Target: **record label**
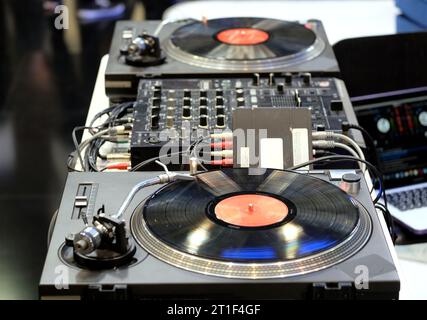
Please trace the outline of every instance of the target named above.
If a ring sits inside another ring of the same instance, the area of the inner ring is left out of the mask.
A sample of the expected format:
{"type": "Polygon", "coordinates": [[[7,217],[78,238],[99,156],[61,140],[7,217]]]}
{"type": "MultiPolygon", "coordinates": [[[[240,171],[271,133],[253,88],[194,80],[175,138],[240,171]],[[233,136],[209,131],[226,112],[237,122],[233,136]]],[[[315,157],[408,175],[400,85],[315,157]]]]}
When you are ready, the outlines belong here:
{"type": "Polygon", "coordinates": [[[229,224],[242,227],[263,227],[279,223],[287,217],[288,213],[288,208],[285,203],[271,196],[255,194],[244,194],[233,196],[221,200],[214,208],[216,218],[229,224]]]}
{"type": "Polygon", "coordinates": [[[263,43],[269,39],[269,34],[263,30],[252,28],[233,28],[231,29],[223,30],[217,34],[216,38],[221,42],[226,44],[235,45],[255,45],[263,43]]]}

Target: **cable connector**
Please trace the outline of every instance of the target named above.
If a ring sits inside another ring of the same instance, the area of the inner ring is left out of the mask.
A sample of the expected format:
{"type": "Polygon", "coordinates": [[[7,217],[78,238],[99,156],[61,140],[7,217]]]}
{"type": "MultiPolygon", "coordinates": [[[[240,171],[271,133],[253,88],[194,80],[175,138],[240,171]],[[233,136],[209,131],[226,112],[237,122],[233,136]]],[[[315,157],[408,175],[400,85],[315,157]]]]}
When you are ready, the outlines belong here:
{"type": "Polygon", "coordinates": [[[312,133],[312,139],[315,140],[323,140],[334,139],[334,135],[335,133],[331,131],[315,131],[313,132],[312,133]]]}
{"type": "Polygon", "coordinates": [[[219,150],[217,151],[211,151],[210,154],[213,157],[232,158],[233,156],[233,150],[219,150]]]}
{"type": "Polygon", "coordinates": [[[225,158],[227,159],[218,160],[214,160],[210,161],[211,166],[212,165],[223,166],[232,166],[233,164],[233,159],[231,158],[225,158]]]}
{"type": "Polygon", "coordinates": [[[233,141],[229,140],[223,140],[225,141],[217,142],[212,142],[211,144],[211,148],[214,149],[232,149],[233,147],[233,141]]]}
{"type": "Polygon", "coordinates": [[[106,155],[107,160],[130,160],[131,156],[130,153],[111,153],[106,155]]]}
{"type": "Polygon", "coordinates": [[[336,141],[328,140],[316,140],[311,142],[314,148],[325,149],[332,149],[336,147],[335,142],[336,141]]]}
{"type": "Polygon", "coordinates": [[[233,133],[228,131],[229,132],[215,133],[211,134],[210,137],[211,139],[215,139],[232,140],[233,138],[233,133]]]}

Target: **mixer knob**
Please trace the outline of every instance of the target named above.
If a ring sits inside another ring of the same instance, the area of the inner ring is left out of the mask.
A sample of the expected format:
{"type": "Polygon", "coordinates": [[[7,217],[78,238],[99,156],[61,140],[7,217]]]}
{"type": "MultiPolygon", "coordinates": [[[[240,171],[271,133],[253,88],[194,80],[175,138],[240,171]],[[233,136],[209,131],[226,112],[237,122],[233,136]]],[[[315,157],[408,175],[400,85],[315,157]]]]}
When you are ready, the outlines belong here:
{"type": "Polygon", "coordinates": [[[152,99],[152,106],[155,107],[159,107],[161,103],[161,99],[157,97],[153,98],[152,99]]]}
{"type": "Polygon", "coordinates": [[[287,85],[291,85],[292,83],[293,77],[292,73],[285,73],[284,78],[285,82],[287,85]]]}
{"type": "Polygon", "coordinates": [[[332,100],[330,106],[332,111],[342,111],[343,109],[343,102],[340,100],[332,100]]]}
{"type": "Polygon", "coordinates": [[[260,77],[259,73],[255,73],[253,76],[253,86],[259,86],[260,82],[260,77]]]}
{"type": "Polygon", "coordinates": [[[154,129],[158,129],[159,127],[159,115],[152,115],[151,118],[151,128],[154,129]]]}
{"type": "Polygon", "coordinates": [[[168,108],[167,109],[167,116],[173,116],[175,113],[175,109],[174,107],[170,107],[168,108]]]}
{"type": "Polygon", "coordinates": [[[240,107],[244,107],[245,105],[245,101],[244,97],[241,97],[237,98],[237,106],[240,107]]]}
{"type": "Polygon", "coordinates": [[[236,96],[239,97],[243,97],[244,95],[244,90],[242,88],[238,88],[237,90],[236,88],[236,96]]]}
{"type": "Polygon", "coordinates": [[[160,107],[158,106],[153,106],[151,109],[152,116],[153,115],[159,115],[160,113],[160,107]]]}
{"type": "Polygon", "coordinates": [[[172,116],[167,116],[166,119],[166,124],[167,128],[172,128],[174,124],[174,117],[172,116]]]}
{"type": "Polygon", "coordinates": [[[191,99],[187,97],[183,99],[183,106],[190,107],[191,105],[191,99]]]}
{"type": "Polygon", "coordinates": [[[185,119],[190,119],[191,117],[191,108],[189,107],[183,107],[182,112],[182,118],[185,119]]]}
{"type": "Polygon", "coordinates": [[[217,106],[224,105],[224,98],[222,97],[216,97],[216,104],[217,106]]]}
{"type": "Polygon", "coordinates": [[[224,115],[225,110],[224,107],[225,106],[218,106],[214,109],[216,109],[216,115],[224,115]]]}
{"type": "Polygon", "coordinates": [[[206,115],[208,114],[208,110],[207,107],[203,106],[202,106],[200,107],[199,108],[199,114],[202,115],[206,115]]]}
{"type": "Polygon", "coordinates": [[[172,98],[169,98],[167,101],[167,106],[168,110],[170,108],[175,108],[176,104],[176,100],[172,98]]]}
{"type": "Polygon", "coordinates": [[[200,106],[207,106],[208,102],[207,98],[205,97],[200,97],[199,102],[200,106]]]}
{"type": "Polygon", "coordinates": [[[275,83],[275,77],[274,73],[270,73],[269,76],[269,86],[273,86],[275,83]]]}
{"type": "Polygon", "coordinates": [[[279,94],[280,93],[283,94],[284,92],[284,85],[283,83],[279,83],[277,86],[277,90],[279,94]]]}
{"type": "Polygon", "coordinates": [[[201,115],[199,121],[199,126],[205,128],[208,126],[208,117],[205,115],[201,115]]]}
{"type": "Polygon", "coordinates": [[[217,115],[216,122],[216,127],[221,128],[225,127],[225,116],[223,115],[219,115],[218,117],[217,115]]]}
{"type": "Polygon", "coordinates": [[[305,85],[309,86],[311,83],[311,73],[303,73],[302,76],[303,81],[305,85]]]}

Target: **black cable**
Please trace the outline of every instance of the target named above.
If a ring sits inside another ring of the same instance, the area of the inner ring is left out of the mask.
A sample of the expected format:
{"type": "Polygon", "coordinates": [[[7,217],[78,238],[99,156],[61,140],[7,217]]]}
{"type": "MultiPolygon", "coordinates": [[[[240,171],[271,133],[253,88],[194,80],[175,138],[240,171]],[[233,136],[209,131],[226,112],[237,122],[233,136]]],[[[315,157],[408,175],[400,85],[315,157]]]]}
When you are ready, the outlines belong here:
{"type": "MultiPolygon", "coordinates": [[[[185,154],[183,153],[189,154],[197,143],[200,141],[200,137],[199,139],[191,143],[189,147],[185,150],[168,154],[167,154],[160,156],[161,155],[151,158],[139,163],[130,169],[129,171],[133,172],[138,170],[149,164],[150,164],[156,161],[156,160],[160,160],[164,158],[173,156],[178,155],[185,154]]],[[[204,136],[203,139],[205,138],[204,136]]]]}
{"type": "Polygon", "coordinates": [[[72,132],[72,137],[73,141],[76,151],[77,154],[82,167],[82,170],[85,171],[85,168],[83,158],[79,148],[79,145],[77,141],[76,134],[77,131],[88,129],[90,130],[94,129],[98,129],[97,128],[86,126],[78,126],[80,127],[75,127],[72,132]]]}
{"type": "Polygon", "coordinates": [[[343,131],[347,131],[350,129],[354,129],[360,131],[365,139],[369,145],[369,146],[373,153],[374,160],[377,165],[380,165],[379,158],[376,146],[373,138],[368,131],[361,126],[360,125],[346,122],[342,122],[342,129],[343,131]]]}

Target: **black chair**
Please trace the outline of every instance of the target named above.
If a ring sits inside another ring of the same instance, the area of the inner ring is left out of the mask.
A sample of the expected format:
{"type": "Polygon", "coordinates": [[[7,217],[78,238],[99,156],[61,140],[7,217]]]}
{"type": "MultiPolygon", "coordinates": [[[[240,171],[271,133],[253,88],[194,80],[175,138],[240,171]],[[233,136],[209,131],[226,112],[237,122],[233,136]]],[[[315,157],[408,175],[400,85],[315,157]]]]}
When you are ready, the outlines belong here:
{"type": "Polygon", "coordinates": [[[411,33],[349,39],[343,40],[334,45],[334,51],[340,66],[342,79],[344,80],[349,91],[350,96],[354,97],[371,94],[425,86],[427,86],[427,32],[421,32],[417,33],[411,33]]]}

